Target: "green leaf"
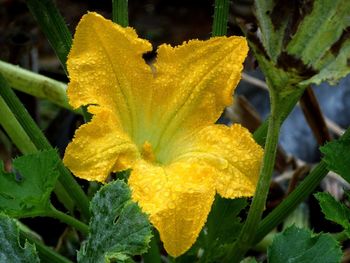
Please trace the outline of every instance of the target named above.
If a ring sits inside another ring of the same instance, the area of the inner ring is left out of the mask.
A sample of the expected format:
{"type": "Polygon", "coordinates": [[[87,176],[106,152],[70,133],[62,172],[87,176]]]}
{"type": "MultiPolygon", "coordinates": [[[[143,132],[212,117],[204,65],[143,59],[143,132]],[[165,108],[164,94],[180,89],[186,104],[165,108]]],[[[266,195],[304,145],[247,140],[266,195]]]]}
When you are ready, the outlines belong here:
{"type": "Polygon", "coordinates": [[[350,11],[350,2],[347,0],[314,0],[310,14],[307,15],[299,25],[296,33],[288,44],[287,49],[288,53],[301,58],[305,64],[310,64],[314,65],[335,42],[339,40],[343,33],[350,25],[350,19],[349,15],[350,11]]]}
{"type": "Polygon", "coordinates": [[[335,84],[341,78],[350,73],[350,67],[349,63],[350,55],[350,36],[349,32],[350,22],[350,1],[344,0],[314,0],[311,13],[302,21],[298,28],[297,32],[289,43],[287,49],[288,53],[300,58],[307,65],[311,66],[316,70],[320,72],[309,79],[302,82],[303,85],[308,85],[313,83],[318,84],[325,81],[335,84]]]}
{"type": "Polygon", "coordinates": [[[319,202],[320,205],[323,213],[325,214],[326,219],[327,219],[336,223],[342,226],[350,235],[350,210],[348,207],[341,203],[335,200],[329,193],[324,192],[320,192],[315,194],[315,196],[319,202]]]}
{"type": "MultiPolygon", "coordinates": [[[[10,87],[0,72],[0,95],[12,112],[13,112],[19,123],[27,134],[38,150],[49,150],[53,149],[49,142],[41,130],[29,114],[23,105],[14,92],[10,87]]],[[[63,186],[75,203],[85,218],[89,218],[89,200],[80,186],[75,180],[72,175],[66,167],[65,167],[61,161],[58,166],[58,169],[60,173],[59,181],[63,186]]]]}
{"type": "MultiPolygon", "coordinates": [[[[346,0],[330,0],[292,1],[260,0],[255,0],[256,11],[256,15],[261,33],[261,39],[263,48],[259,47],[259,52],[255,50],[255,56],[260,53],[265,57],[273,62],[274,66],[285,70],[291,72],[297,73],[303,79],[300,85],[305,86],[315,83],[318,84],[324,81],[334,83],[343,77],[350,73],[350,36],[349,32],[350,26],[350,1],[346,0]]],[[[257,36],[253,37],[248,34],[251,46],[255,45],[259,46],[257,36]]]]}
{"type": "MultiPolygon", "coordinates": [[[[256,11],[256,15],[258,19],[261,32],[262,41],[265,49],[272,61],[276,63],[279,56],[283,49],[283,40],[285,36],[286,27],[287,27],[289,19],[291,18],[293,14],[292,10],[289,12],[283,12],[283,15],[277,16],[273,14],[281,11],[276,3],[278,3],[274,0],[265,0],[263,1],[255,1],[256,11]],[[277,17],[278,20],[273,18],[277,17]]],[[[292,9],[290,5],[295,5],[295,3],[291,1],[284,1],[283,4],[283,10],[288,10],[292,9]]]]}
{"type": "Polygon", "coordinates": [[[225,199],[218,196],[215,201],[211,211],[208,217],[206,227],[207,225],[207,238],[210,243],[225,244],[234,242],[236,239],[242,226],[241,219],[242,218],[238,217],[239,212],[247,206],[247,202],[245,198],[235,199],[225,199]]]}
{"type": "Polygon", "coordinates": [[[233,243],[237,238],[242,227],[241,219],[238,215],[247,205],[247,201],[245,198],[231,199],[224,199],[217,195],[210,213],[207,220],[205,228],[202,231],[197,239],[197,241],[187,253],[179,258],[182,260],[179,262],[193,262],[198,260],[198,255],[203,254],[200,258],[200,262],[222,262],[222,258],[227,254],[227,249],[229,248],[229,244],[233,243]]]}
{"type": "Polygon", "coordinates": [[[268,262],[271,263],[335,263],[341,261],[342,251],[336,240],[329,234],[318,234],[314,235],[310,230],[299,228],[292,226],[281,233],[276,235],[272,244],[268,249],[268,262]]]}
{"type": "Polygon", "coordinates": [[[151,226],[146,215],[141,210],[136,203],[131,200],[131,193],[127,185],[120,179],[106,185],[100,189],[91,201],[91,207],[92,217],[89,224],[90,233],[87,239],[78,253],[78,262],[88,263],[111,262],[124,262],[130,259],[131,256],[138,255],[146,252],[148,248],[148,244],[152,236],[151,226]]]}
{"type": "Polygon", "coordinates": [[[4,215],[0,213],[0,262],[13,263],[19,263],[17,262],[26,263],[31,263],[40,262],[36,250],[35,245],[30,244],[26,241],[24,245],[25,246],[21,246],[19,239],[19,231],[15,221],[4,215]]]}
{"type": "Polygon", "coordinates": [[[337,53],[335,49],[329,49],[319,62],[319,63],[314,66],[319,69],[321,69],[319,73],[310,79],[302,82],[303,85],[308,85],[313,83],[315,84],[319,84],[324,81],[328,81],[331,84],[336,84],[338,80],[344,77],[350,73],[350,39],[348,39],[341,44],[341,48],[337,53]]]}
{"type": "Polygon", "coordinates": [[[0,164],[0,210],[13,217],[31,217],[45,214],[49,210],[50,204],[50,195],[55,186],[59,174],[57,168],[59,161],[55,150],[47,150],[33,154],[21,156],[13,161],[13,173],[5,173],[2,162],[0,164]]]}
{"type": "Polygon", "coordinates": [[[321,147],[320,149],[324,156],[323,160],[326,162],[328,169],[333,171],[337,173],[343,177],[346,181],[350,183],[350,139],[339,139],[326,144],[326,145],[321,147]]]}

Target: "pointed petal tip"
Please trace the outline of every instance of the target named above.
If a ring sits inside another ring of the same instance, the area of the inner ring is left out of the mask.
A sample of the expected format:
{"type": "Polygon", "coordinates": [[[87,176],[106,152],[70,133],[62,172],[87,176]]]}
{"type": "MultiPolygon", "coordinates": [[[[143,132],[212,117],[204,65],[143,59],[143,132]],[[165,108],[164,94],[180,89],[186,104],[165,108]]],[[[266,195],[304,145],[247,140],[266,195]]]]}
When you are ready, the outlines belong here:
{"type": "Polygon", "coordinates": [[[159,231],[161,239],[167,252],[172,256],[176,257],[186,252],[195,242],[199,234],[205,223],[215,196],[215,189],[213,180],[210,175],[213,168],[186,161],[176,162],[166,167],[155,166],[145,161],[140,161],[134,167],[129,179],[128,183],[132,190],[132,197],[134,201],[138,202],[144,212],[150,214],[150,220],[154,226],[159,231]]]}

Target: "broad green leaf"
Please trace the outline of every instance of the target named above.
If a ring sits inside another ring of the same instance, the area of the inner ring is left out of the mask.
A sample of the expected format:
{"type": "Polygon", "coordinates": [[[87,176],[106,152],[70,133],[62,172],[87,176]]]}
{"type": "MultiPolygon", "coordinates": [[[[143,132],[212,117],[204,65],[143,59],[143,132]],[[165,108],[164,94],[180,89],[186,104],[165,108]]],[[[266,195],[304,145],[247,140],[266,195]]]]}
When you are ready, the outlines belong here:
{"type": "Polygon", "coordinates": [[[295,3],[291,1],[287,1],[283,2],[283,7],[284,13],[275,14],[275,12],[281,12],[275,0],[266,0],[262,1],[255,1],[256,11],[256,15],[258,19],[261,32],[262,42],[267,53],[273,62],[277,63],[277,58],[283,50],[283,40],[285,36],[286,27],[287,27],[289,19],[291,19],[293,15],[293,6],[295,6],[295,3]]]}
{"type": "Polygon", "coordinates": [[[230,244],[236,240],[242,227],[241,218],[237,215],[246,207],[247,203],[246,198],[234,199],[226,199],[216,196],[216,198],[206,223],[205,227],[202,231],[196,242],[186,254],[179,258],[181,263],[186,262],[193,262],[195,261],[212,263],[215,262],[222,262],[222,259],[226,254],[230,244]],[[200,258],[197,257],[201,254],[200,258]]]}
{"type": "Polygon", "coordinates": [[[26,263],[31,263],[40,262],[36,250],[35,245],[30,244],[26,240],[24,246],[21,245],[19,241],[19,231],[15,221],[12,219],[0,213],[0,262],[13,263],[19,263],[17,262],[26,263]]]}
{"type": "Polygon", "coordinates": [[[106,185],[100,189],[91,201],[91,208],[92,215],[89,227],[91,232],[78,253],[78,262],[87,263],[121,262],[130,261],[131,256],[138,255],[147,252],[148,244],[152,236],[151,226],[146,215],[141,210],[136,203],[131,200],[131,193],[127,185],[120,179],[106,185]]]}
{"type": "Polygon", "coordinates": [[[350,26],[350,1],[344,0],[314,0],[312,6],[311,12],[303,20],[300,24],[296,33],[286,47],[287,53],[301,59],[303,63],[311,67],[319,73],[301,83],[307,85],[314,83],[319,84],[324,81],[334,84],[341,78],[350,73],[350,67],[349,63],[350,55],[350,36],[349,32],[350,26]]]}
{"type": "Polygon", "coordinates": [[[13,217],[31,217],[44,214],[49,210],[50,202],[50,195],[55,186],[59,174],[56,168],[59,162],[57,155],[55,150],[48,150],[33,154],[21,156],[13,161],[13,172],[9,173],[5,172],[2,163],[0,163],[0,210],[13,217]]]}
{"type": "Polygon", "coordinates": [[[330,49],[315,66],[316,68],[320,69],[320,72],[312,78],[302,82],[303,85],[308,85],[312,83],[319,84],[324,81],[327,81],[332,84],[336,84],[338,80],[344,77],[350,73],[350,39],[348,39],[341,44],[341,49],[338,51],[330,49]]]}
{"type": "Polygon", "coordinates": [[[328,169],[333,171],[337,173],[350,183],[350,139],[340,139],[328,143],[320,148],[321,152],[325,155],[324,156],[323,160],[326,162],[328,169]]]}
{"type": "Polygon", "coordinates": [[[238,199],[225,199],[218,196],[215,201],[211,211],[208,217],[206,227],[207,225],[207,238],[209,243],[213,244],[214,242],[218,244],[225,244],[234,242],[236,239],[242,226],[241,219],[238,215],[240,211],[246,207],[247,203],[246,199],[242,198],[238,199]]]}
{"type": "MultiPolygon", "coordinates": [[[[294,1],[256,0],[255,3],[256,11],[256,15],[261,33],[261,37],[246,35],[250,41],[250,45],[258,47],[259,52],[253,47],[256,57],[261,56],[271,61],[273,66],[297,75],[302,78],[300,84],[304,87],[314,83],[318,84],[324,81],[334,83],[343,77],[350,73],[350,35],[349,31],[350,27],[350,1],[346,0],[326,0],[294,1]],[[260,37],[262,44],[258,43],[260,37]]],[[[268,77],[270,80],[274,78],[273,75],[268,77]]],[[[258,58],[260,65],[262,60],[258,58]]]]}
{"type": "Polygon", "coordinates": [[[323,213],[325,214],[326,219],[327,219],[336,223],[342,226],[350,235],[350,210],[348,207],[341,203],[335,200],[329,193],[324,192],[320,192],[315,194],[315,196],[319,202],[320,205],[323,213]]]}
{"type": "Polygon", "coordinates": [[[343,33],[350,25],[350,1],[346,0],[314,0],[312,5],[310,6],[311,12],[307,15],[305,17],[299,25],[297,30],[287,47],[287,52],[292,55],[294,55],[302,59],[303,62],[308,65],[314,65],[341,37],[343,33]]]}
{"type": "Polygon", "coordinates": [[[299,228],[292,226],[281,233],[276,235],[271,246],[268,249],[268,262],[271,263],[336,263],[341,261],[342,251],[336,240],[330,234],[313,234],[310,230],[299,228]]]}

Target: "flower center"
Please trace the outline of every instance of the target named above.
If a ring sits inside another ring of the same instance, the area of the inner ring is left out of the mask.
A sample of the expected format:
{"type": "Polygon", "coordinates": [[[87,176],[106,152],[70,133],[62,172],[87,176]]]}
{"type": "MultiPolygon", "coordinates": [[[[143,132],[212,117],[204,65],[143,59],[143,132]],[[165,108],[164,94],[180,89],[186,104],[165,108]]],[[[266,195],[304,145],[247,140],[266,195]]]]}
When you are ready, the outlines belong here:
{"type": "Polygon", "coordinates": [[[151,143],[147,141],[145,141],[142,147],[141,153],[144,160],[151,162],[155,162],[156,158],[155,157],[151,143]]]}

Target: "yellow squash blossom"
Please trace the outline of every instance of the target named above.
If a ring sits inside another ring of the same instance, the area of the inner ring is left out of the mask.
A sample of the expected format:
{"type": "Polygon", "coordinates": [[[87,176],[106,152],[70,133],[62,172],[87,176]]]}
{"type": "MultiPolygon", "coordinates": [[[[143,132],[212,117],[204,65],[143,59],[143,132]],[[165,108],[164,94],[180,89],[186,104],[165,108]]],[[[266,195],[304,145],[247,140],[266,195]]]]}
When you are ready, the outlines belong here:
{"type": "Polygon", "coordinates": [[[92,121],[80,127],[76,132],[75,137],[66,150],[64,162],[72,171],[74,175],[88,180],[105,181],[111,172],[132,168],[128,183],[132,191],[132,197],[149,216],[152,223],[157,229],[168,253],[173,256],[179,256],[191,247],[205,223],[216,193],[226,198],[252,196],[255,190],[262,153],[261,147],[256,144],[247,130],[239,125],[227,126],[214,124],[226,106],[232,103],[232,93],[240,79],[240,74],[248,49],[246,41],[243,37],[216,37],[206,41],[193,40],[176,47],[161,45],[157,51],[157,60],[151,67],[145,63],[142,55],[152,50],[151,44],[147,41],[139,38],[132,28],[123,28],[95,13],[88,13],[81,20],[76,30],[72,48],[67,62],[70,80],[68,91],[69,102],[75,109],[85,104],[93,115],[92,121]]]}

